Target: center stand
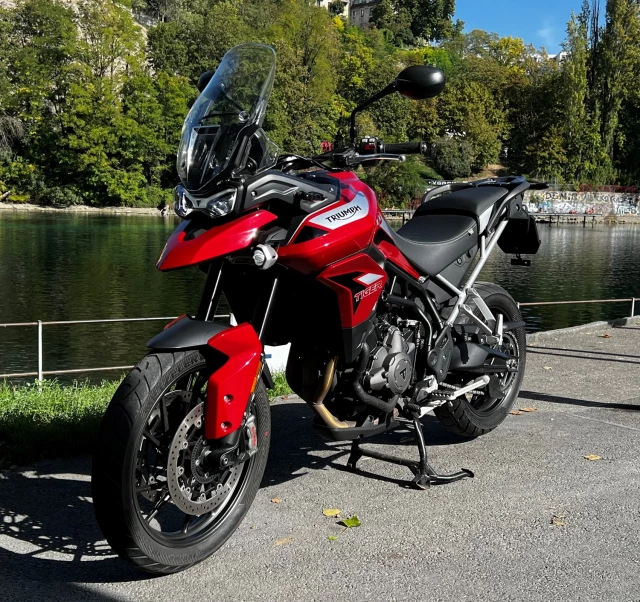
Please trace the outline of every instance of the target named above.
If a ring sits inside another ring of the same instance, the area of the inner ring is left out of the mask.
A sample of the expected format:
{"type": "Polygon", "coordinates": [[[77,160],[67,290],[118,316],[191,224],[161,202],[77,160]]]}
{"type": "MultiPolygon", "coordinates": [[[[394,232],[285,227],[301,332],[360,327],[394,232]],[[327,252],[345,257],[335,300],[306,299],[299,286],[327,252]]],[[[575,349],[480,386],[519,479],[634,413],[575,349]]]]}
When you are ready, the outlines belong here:
{"type": "Polygon", "coordinates": [[[354,440],[352,444],[351,453],[347,465],[350,470],[356,471],[358,461],[363,457],[367,457],[409,468],[414,474],[413,484],[419,489],[426,490],[432,485],[447,484],[467,478],[473,478],[475,473],[464,468],[459,472],[448,475],[442,475],[435,472],[433,468],[429,465],[425,440],[419,411],[411,411],[420,459],[418,462],[379,452],[366,450],[360,447],[361,438],[354,440]]]}

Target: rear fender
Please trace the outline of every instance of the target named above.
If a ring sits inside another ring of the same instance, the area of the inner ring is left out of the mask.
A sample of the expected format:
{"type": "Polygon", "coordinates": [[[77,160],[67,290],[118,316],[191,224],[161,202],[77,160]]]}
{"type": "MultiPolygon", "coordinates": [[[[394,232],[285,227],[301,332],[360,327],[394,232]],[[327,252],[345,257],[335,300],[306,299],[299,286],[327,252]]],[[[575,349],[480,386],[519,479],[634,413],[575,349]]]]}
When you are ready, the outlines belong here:
{"type": "MultiPolygon", "coordinates": [[[[242,424],[248,402],[255,389],[262,372],[262,359],[263,347],[253,327],[247,323],[233,327],[221,323],[200,321],[186,316],[169,325],[167,329],[149,341],[148,347],[155,351],[173,351],[211,348],[220,354],[221,361],[217,363],[218,367],[208,379],[205,407],[205,423],[204,434],[207,439],[220,439],[238,430],[242,424]]],[[[268,372],[265,376],[270,382],[268,372]]]]}

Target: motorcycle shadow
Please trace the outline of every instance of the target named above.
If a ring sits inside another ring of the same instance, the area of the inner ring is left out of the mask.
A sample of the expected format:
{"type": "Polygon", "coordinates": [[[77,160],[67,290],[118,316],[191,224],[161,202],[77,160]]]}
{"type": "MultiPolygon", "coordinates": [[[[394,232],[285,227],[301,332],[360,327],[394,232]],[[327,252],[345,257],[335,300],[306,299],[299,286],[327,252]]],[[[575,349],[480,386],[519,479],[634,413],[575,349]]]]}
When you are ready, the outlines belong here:
{"type": "MultiPolygon", "coordinates": [[[[104,540],[96,524],[91,502],[90,473],[90,458],[80,458],[39,465],[33,473],[6,473],[0,476],[0,598],[7,600],[44,599],[69,600],[86,597],[87,591],[73,583],[113,583],[139,580],[142,576],[115,556],[104,540]]],[[[105,602],[116,599],[97,592],[92,592],[92,599],[105,602]]]]}
{"type": "MultiPolygon", "coordinates": [[[[271,408],[272,422],[272,438],[269,458],[261,486],[265,487],[278,485],[300,477],[310,471],[323,469],[330,467],[338,470],[351,472],[346,465],[351,449],[351,442],[330,442],[323,439],[312,427],[314,415],[307,405],[301,402],[289,403],[275,403],[271,408]]],[[[404,457],[418,458],[412,425],[403,423],[397,430],[363,440],[363,445],[375,446],[381,451],[392,453],[401,453],[404,457]]],[[[435,417],[429,416],[422,419],[423,429],[428,447],[451,445],[469,442],[467,439],[446,431],[435,417]]],[[[410,486],[410,474],[407,469],[407,479],[394,479],[384,475],[358,469],[355,474],[405,487],[410,486]]]]}
{"type": "MultiPolygon", "coordinates": [[[[32,472],[10,472],[0,476],[0,600],[51,599],[71,600],[86,597],[87,590],[75,584],[131,582],[150,578],[115,557],[99,531],[92,508],[90,480],[90,459],[86,457],[38,464],[32,472]]],[[[324,441],[312,428],[313,414],[304,403],[277,403],[272,406],[272,444],[262,486],[268,487],[296,479],[308,472],[329,467],[345,471],[351,444],[324,441]]],[[[404,426],[396,431],[367,440],[367,444],[401,447],[404,454],[417,455],[412,438],[412,430],[404,426]]],[[[463,442],[439,427],[436,420],[425,419],[424,427],[429,445],[444,445],[463,442]]],[[[358,471],[359,476],[406,486],[408,480],[393,479],[379,474],[358,471]]],[[[102,593],[91,592],[92,599],[106,602],[116,599],[102,593]]]]}

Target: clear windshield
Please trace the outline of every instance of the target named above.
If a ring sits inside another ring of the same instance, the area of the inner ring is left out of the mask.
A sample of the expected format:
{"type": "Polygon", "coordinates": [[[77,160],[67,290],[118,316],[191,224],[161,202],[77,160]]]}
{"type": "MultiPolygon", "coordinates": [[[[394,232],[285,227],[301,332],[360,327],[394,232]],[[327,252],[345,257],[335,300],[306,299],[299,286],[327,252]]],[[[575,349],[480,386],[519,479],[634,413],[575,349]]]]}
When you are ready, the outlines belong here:
{"type": "MultiPolygon", "coordinates": [[[[246,163],[254,147],[260,156],[252,158],[254,172],[270,164],[275,150],[263,131],[255,131],[262,126],[275,75],[276,55],[271,47],[259,44],[243,44],[227,52],[211,80],[194,104],[185,121],[177,161],[177,168],[183,184],[188,190],[197,191],[211,183],[230,163],[247,136],[258,137],[257,141],[249,141],[247,156],[239,158],[246,163]]],[[[240,170],[245,165],[235,165],[240,170]]]]}

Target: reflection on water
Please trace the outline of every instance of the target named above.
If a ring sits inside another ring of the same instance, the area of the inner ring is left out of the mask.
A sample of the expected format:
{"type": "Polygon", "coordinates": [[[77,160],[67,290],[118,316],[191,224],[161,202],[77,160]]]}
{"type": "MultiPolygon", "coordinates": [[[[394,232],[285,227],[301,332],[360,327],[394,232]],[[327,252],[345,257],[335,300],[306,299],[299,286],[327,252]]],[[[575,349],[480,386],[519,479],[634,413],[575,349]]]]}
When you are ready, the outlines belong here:
{"type": "MultiPolygon", "coordinates": [[[[176,222],[153,217],[31,214],[8,214],[3,212],[0,218],[0,322],[11,322],[159,316],[172,316],[195,311],[204,279],[198,268],[161,275],[155,268],[155,262],[176,222]]],[[[585,228],[573,226],[548,227],[540,225],[543,246],[531,268],[511,267],[509,258],[496,250],[481,278],[503,285],[519,302],[614,298],[640,296],[640,256],[635,250],[640,242],[640,227],[626,226],[585,228]]],[[[146,341],[162,327],[162,323],[46,327],[44,333],[44,370],[131,364],[144,354],[146,341]]],[[[627,315],[630,304],[616,305],[568,306],[530,309],[525,316],[532,330],[556,328],[627,315]]],[[[36,336],[35,328],[0,329],[0,373],[36,370],[36,336]]]]}

